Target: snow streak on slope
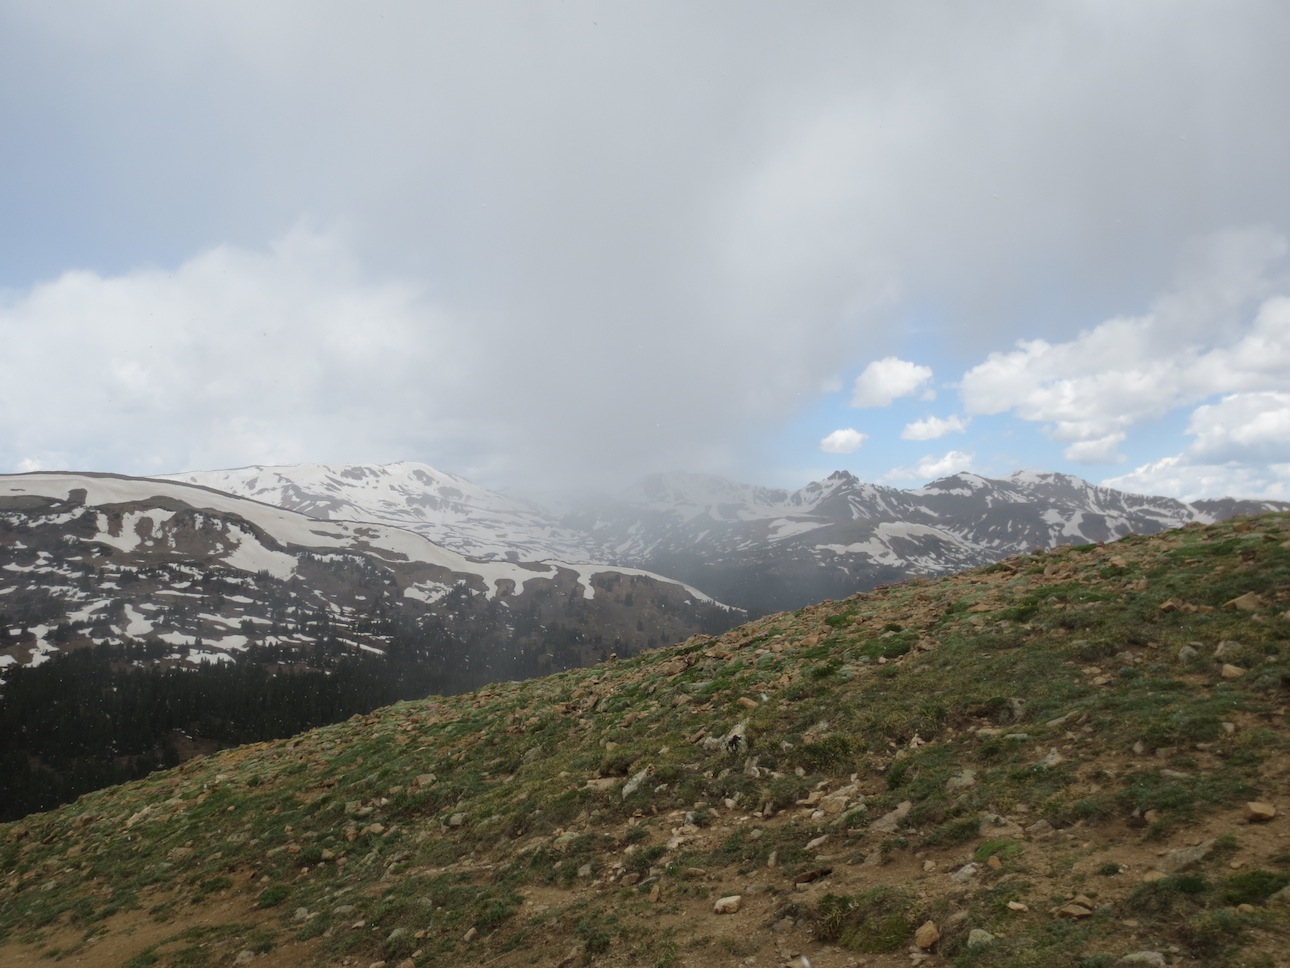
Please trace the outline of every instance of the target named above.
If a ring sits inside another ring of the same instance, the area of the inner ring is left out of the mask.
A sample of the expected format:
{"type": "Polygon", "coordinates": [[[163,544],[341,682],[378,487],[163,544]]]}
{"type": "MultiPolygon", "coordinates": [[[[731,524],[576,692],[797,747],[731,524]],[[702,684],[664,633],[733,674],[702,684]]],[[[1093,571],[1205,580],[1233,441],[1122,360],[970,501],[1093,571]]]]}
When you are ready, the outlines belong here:
{"type": "Polygon", "coordinates": [[[194,484],[261,501],[325,520],[371,521],[413,531],[440,545],[475,558],[539,561],[549,559],[584,562],[605,560],[586,535],[562,527],[555,516],[530,503],[485,489],[467,480],[418,463],[404,462],[378,466],[309,464],[275,467],[260,466],[169,475],[168,479],[194,484]]]}

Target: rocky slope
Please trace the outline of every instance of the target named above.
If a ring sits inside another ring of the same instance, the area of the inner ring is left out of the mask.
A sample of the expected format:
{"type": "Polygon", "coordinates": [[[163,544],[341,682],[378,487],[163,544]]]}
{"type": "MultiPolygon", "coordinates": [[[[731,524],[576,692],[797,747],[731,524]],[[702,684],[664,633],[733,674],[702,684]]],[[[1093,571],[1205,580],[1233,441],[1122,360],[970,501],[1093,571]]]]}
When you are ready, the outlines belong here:
{"type": "Polygon", "coordinates": [[[914,575],[946,574],[1035,548],[1104,541],[1134,533],[1147,534],[1193,522],[1211,523],[1234,515],[1290,508],[1284,504],[1223,499],[1191,505],[1172,499],[1123,493],[1060,474],[1021,471],[999,480],[961,473],[912,491],[868,484],[843,471],[794,491],[749,486],[714,477],[685,474],[653,475],[614,499],[585,502],[577,511],[558,513],[500,495],[423,465],[403,463],[378,467],[305,465],[191,473],[181,479],[328,518],[382,522],[414,530],[463,553],[524,561],[547,558],[603,562],[665,574],[755,614],[796,607],[828,597],[839,597],[914,575]]]}
{"type": "Polygon", "coordinates": [[[268,645],[304,660],[320,648],[323,652],[382,652],[398,634],[431,644],[446,662],[455,663],[470,684],[584,664],[615,651],[625,655],[699,630],[729,627],[732,613],[692,588],[637,570],[599,566],[474,560],[407,531],[380,524],[317,520],[280,508],[188,484],[107,475],[39,474],[0,476],[0,666],[30,664],[69,648],[136,641],[170,646],[166,661],[183,662],[254,660],[256,647],[268,645]]]}
{"type": "Polygon", "coordinates": [[[761,619],[723,634],[560,675],[398,705],[283,742],[231,750],[0,828],[0,964],[115,965],[582,965],[1001,966],[1279,966],[1290,938],[1290,516],[1276,515],[1020,555],[953,577],[914,581],[761,619]]]}

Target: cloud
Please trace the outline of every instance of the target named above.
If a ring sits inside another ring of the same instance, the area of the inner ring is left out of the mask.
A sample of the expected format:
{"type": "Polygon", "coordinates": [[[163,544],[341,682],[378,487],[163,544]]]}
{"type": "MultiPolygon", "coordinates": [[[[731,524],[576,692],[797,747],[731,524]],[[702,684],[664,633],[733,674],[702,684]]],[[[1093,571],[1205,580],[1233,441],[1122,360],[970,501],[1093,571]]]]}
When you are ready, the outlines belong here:
{"type": "Polygon", "coordinates": [[[0,360],[0,464],[161,472],[193,467],[319,459],[393,459],[414,441],[428,447],[451,427],[417,417],[442,410],[454,394],[467,392],[454,360],[472,364],[473,348],[458,338],[457,328],[410,285],[364,277],[336,236],[299,229],[286,235],[265,252],[216,247],[169,271],[148,268],[112,278],[86,271],[70,272],[0,305],[0,330],[6,334],[6,352],[0,360]]]}
{"type": "Polygon", "coordinates": [[[958,415],[952,415],[947,418],[940,418],[932,416],[911,423],[905,426],[900,435],[902,439],[913,440],[928,440],[937,439],[950,433],[965,432],[970,421],[958,415]]]}
{"type": "MultiPolygon", "coordinates": [[[[8,468],[22,457],[121,470],[288,455],[415,458],[495,483],[604,481],[666,466],[748,474],[804,457],[773,452],[768,431],[812,409],[841,373],[934,346],[936,374],[968,370],[988,348],[1010,347],[975,384],[975,413],[1017,412],[1073,446],[1133,431],[1161,407],[1200,405],[1214,394],[1276,390],[1284,342],[1272,326],[1257,345],[1245,308],[1276,296],[1252,235],[1191,259],[1180,239],[1262,218],[1282,234],[1290,223],[1282,160],[1290,154],[1290,125],[1275,125],[1290,78],[1278,0],[1189,5],[1162,19],[1153,5],[1109,4],[946,5],[930,23],[916,4],[748,5],[735,19],[721,5],[534,0],[521,16],[475,0],[383,0],[379,12],[338,0],[169,4],[147,1],[114,5],[0,4],[0,126],[6,133],[5,179],[0,180],[0,350],[48,413],[19,398],[26,420],[0,424],[8,468]],[[275,244],[299,224],[322,226],[348,276],[314,264],[319,300],[275,277],[275,244]],[[1104,319],[1132,306],[1095,361],[1072,326],[1104,319]],[[1138,311],[1170,266],[1205,285],[1175,287],[1184,298],[1138,311]],[[386,329],[396,348],[385,367],[364,358],[362,328],[386,329]],[[195,271],[217,252],[230,264],[225,287],[195,271]],[[33,381],[55,359],[61,400],[33,381]],[[77,327],[44,302],[42,294],[67,299],[77,327]],[[9,331],[39,317],[50,337],[9,331]],[[1229,323],[1250,338],[1240,347],[1220,335],[1229,323]],[[168,313],[173,333],[137,310],[168,313]],[[252,324],[282,317],[269,336],[252,324]]],[[[931,372],[911,389],[879,379],[858,394],[865,407],[932,392],[931,372]]]]}
{"type": "Polygon", "coordinates": [[[977,415],[1010,411],[1024,420],[1044,423],[1052,439],[1071,443],[1066,455],[1073,460],[1109,460],[1130,428],[1223,391],[1268,389],[1290,383],[1290,298],[1270,294],[1287,282],[1283,263],[1287,248],[1284,237],[1265,228],[1219,233],[1203,248],[1208,260],[1173,290],[1158,298],[1147,315],[1110,319],[1068,341],[1053,343],[1040,339],[1020,341],[1011,352],[995,352],[965,374],[959,386],[966,411],[977,415]]]}
{"type": "Polygon", "coordinates": [[[820,449],[826,453],[841,454],[847,454],[855,452],[868,438],[867,434],[861,433],[852,428],[834,430],[820,441],[820,449]]]}
{"type": "Polygon", "coordinates": [[[923,457],[912,466],[895,467],[879,478],[879,482],[896,484],[925,483],[958,473],[971,471],[974,459],[972,454],[964,451],[952,450],[942,455],[927,455],[923,457]]]}
{"type": "Polygon", "coordinates": [[[1269,500],[1290,501],[1290,463],[1255,466],[1234,463],[1194,463],[1181,454],[1165,457],[1143,465],[1124,475],[1103,479],[1101,485],[1132,493],[1169,496],[1188,502],[1221,496],[1269,500]]]}
{"type": "Polygon", "coordinates": [[[1112,433],[1100,438],[1092,439],[1080,439],[1065,448],[1063,455],[1068,460],[1083,463],[1120,463],[1126,458],[1118,449],[1127,436],[1123,433],[1112,433]]]}
{"type": "Polygon", "coordinates": [[[1166,494],[1186,500],[1225,495],[1279,499],[1290,497],[1290,393],[1277,391],[1229,394],[1217,402],[1197,407],[1192,413],[1186,432],[1194,439],[1185,451],[1144,464],[1125,475],[1103,482],[1109,486],[1141,492],[1166,494]]]}
{"type": "Polygon", "coordinates": [[[931,368],[890,356],[869,363],[856,379],[854,384],[851,406],[861,408],[889,406],[895,399],[916,393],[932,379],[933,373],[931,368]]]}

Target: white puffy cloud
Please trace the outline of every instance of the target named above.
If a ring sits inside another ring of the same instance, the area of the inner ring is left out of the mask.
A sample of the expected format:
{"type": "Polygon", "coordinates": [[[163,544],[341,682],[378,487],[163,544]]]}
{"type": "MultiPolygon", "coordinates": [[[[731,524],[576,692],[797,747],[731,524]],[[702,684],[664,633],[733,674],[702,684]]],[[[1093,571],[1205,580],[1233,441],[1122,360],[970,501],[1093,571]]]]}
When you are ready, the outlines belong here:
{"type": "Polygon", "coordinates": [[[900,435],[902,439],[913,440],[928,440],[937,439],[950,433],[962,432],[966,431],[970,421],[958,415],[952,415],[946,418],[940,418],[932,416],[912,422],[905,426],[900,435]]]}
{"type": "Polygon", "coordinates": [[[1165,457],[1138,467],[1126,474],[1104,479],[1101,485],[1132,493],[1170,496],[1188,502],[1219,496],[1285,501],[1290,499],[1290,463],[1256,466],[1237,463],[1194,463],[1183,454],[1165,457]]]}
{"type": "Polygon", "coordinates": [[[920,365],[891,356],[869,363],[856,379],[854,383],[851,406],[861,408],[889,406],[896,398],[912,395],[924,387],[933,377],[933,372],[929,367],[920,365]]]}
{"type": "Polygon", "coordinates": [[[1290,461],[1290,393],[1277,391],[1232,394],[1222,398],[1219,402],[1198,407],[1193,413],[1186,432],[1196,438],[1187,452],[1190,458],[1200,461],[1240,460],[1250,462],[1266,463],[1290,461]]]}
{"type": "Polygon", "coordinates": [[[965,374],[959,386],[966,411],[979,415],[1010,411],[1024,420],[1042,422],[1053,439],[1070,443],[1066,456],[1076,460],[1115,460],[1114,452],[1130,428],[1222,392],[1267,390],[1290,384],[1290,298],[1269,294],[1287,282],[1284,276],[1285,239],[1264,228],[1217,234],[1208,244],[1209,265],[1157,300],[1145,316],[1112,318],[1066,342],[1054,343],[1040,339],[1019,342],[1013,351],[993,353],[965,374]]]}
{"type": "Polygon", "coordinates": [[[852,428],[834,430],[820,441],[820,449],[826,453],[841,454],[855,453],[869,436],[852,428]]]}
{"type": "Polygon", "coordinates": [[[171,270],[143,269],[117,276],[72,271],[0,305],[0,327],[7,347],[0,357],[0,465],[164,472],[178,469],[326,459],[395,459],[408,452],[408,439],[426,444],[453,433],[451,399],[470,395],[453,362],[472,360],[474,351],[455,325],[407,284],[365,278],[336,236],[298,228],[263,252],[217,246],[171,270]]]}
{"type": "Polygon", "coordinates": [[[925,483],[961,472],[971,471],[974,458],[971,453],[958,450],[951,450],[942,455],[926,455],[913,465],[893,468],[879,478],[879,482],[896,484],[925,483]]]}
{"type": "Polygon", "coordinates": [[[1194,439],[1185,451],[1144,464],[1125,475],[1104,481],[1109,486],[1146,493],[1168,494],[1186,500],[1222,495],[1282,499],[1290,496],[1290,394],[1281,390],[1230,394],[1215,403],[1198,406],[1193,412],[1186,431],[1194,439]]]}

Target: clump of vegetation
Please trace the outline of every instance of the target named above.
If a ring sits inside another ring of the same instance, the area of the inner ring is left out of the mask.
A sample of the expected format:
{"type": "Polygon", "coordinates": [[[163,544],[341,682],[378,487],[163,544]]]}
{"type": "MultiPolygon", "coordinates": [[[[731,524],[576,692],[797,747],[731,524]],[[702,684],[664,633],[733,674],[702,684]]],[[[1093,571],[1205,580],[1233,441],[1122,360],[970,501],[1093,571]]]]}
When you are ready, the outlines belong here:
{"type": "Polygon", "coordinates": [[[868,953],[886,953],[900,950],[909,944],[915,930],[922,920],[912,892],[890,887],[876,887],[855,895],[827,894],[821,898],[811,915],[816,940],[831,943],[850,951],[868,953]]]}

